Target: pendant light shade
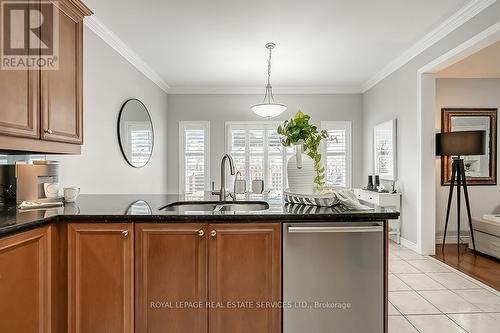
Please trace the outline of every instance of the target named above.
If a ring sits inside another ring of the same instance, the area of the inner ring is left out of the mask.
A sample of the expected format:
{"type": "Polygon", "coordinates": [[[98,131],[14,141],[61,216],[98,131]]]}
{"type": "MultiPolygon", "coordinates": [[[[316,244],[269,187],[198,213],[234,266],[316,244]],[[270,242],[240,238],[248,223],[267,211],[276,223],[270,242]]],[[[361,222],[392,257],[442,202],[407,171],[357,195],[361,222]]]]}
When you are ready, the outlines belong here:
{"type": "Polygon", "coordinates": [[[274,43],[268,43],[265,47],[269,50],[268,67],[268,80],[266,88],[266,91],[263,102],[252,106],[251,109],[253,112],[262,117],[269,117],[267,118],[275,117],[286,111],[287,107],[282,104],[275,103],[271,85],[270,81],[271,73],[271,67],[272,49],[274,49],[275,45],[274,43]]]}
{"type": "Polygon", "coordinates": [[[265,103],[261,104],[257,104],[252,106],[251,108],[253,112],[262,117],[274,117],[279,115],[285,111],[286,111],[287,107],[286,106],[282,104],[268,103],[265,103]]]}

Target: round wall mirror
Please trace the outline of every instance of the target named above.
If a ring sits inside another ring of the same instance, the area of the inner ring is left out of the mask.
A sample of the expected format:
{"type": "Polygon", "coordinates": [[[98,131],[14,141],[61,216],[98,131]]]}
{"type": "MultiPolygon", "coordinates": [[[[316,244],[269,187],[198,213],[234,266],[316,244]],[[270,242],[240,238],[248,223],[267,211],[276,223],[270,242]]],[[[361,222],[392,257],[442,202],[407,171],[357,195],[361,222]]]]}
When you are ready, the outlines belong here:
{"type": "Polygon", "coordinates": [[[133,167],[140,168],[146,165],[149,161],[152,154],[154,143],[154,133],[151,118],[147,109],[142,102],[137,99],[128,99],[123,105],[120,111],[118,122],[118,135],[121,150],[127,162],[133,167]]]}

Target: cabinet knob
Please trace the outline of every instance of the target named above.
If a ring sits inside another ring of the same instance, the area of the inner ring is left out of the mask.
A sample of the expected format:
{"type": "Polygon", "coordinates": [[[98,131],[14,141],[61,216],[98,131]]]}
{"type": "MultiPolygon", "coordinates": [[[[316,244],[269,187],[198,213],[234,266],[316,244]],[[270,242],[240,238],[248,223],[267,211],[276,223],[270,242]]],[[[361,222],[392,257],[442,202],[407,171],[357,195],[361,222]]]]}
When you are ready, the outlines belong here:
{"type": "Polygon", "coordinates": [[[43,131],[48,134],[52,134],[54,132],[50,129],[47,129],[43,131]]]}
{"type": "Polygon", "coordinates": [[[199,230],[198,233],[200,237],[204,235],[204,231],[203,230],[199,230]]]}
{"type": "Polygon", "coordinates": [[[129,231],[128,230],[124,230],[123,232],[122,230],[122,235],[125,237],[127,237],[129,233],[129,231]]]}
{"type": "Polygon", "coordinates": [[[211,236],[214,237],[215,237],[217,233],[216,230],[212,230],[210,233],[211,236]]]}

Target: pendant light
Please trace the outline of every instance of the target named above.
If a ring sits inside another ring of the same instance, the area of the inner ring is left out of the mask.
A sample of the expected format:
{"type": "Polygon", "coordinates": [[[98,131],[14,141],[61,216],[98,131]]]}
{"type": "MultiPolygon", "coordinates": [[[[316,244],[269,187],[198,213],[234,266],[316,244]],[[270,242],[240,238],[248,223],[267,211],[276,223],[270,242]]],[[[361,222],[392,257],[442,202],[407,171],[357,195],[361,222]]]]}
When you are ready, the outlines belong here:
{"type": "Polygon", "coordinates": [[[264,100],[261,104],[252,105],[251,109],[253,112],[262,117],[267,117],[269,118],[277,116],[284,112],[288,108],[282,104],[275,103],[271,85],[270,81],[271,73],[271,66],[272,50],[277,46],[273,43],[268,43],[264,46],[269,50],[268,67],[268,80],[264,100]]]}

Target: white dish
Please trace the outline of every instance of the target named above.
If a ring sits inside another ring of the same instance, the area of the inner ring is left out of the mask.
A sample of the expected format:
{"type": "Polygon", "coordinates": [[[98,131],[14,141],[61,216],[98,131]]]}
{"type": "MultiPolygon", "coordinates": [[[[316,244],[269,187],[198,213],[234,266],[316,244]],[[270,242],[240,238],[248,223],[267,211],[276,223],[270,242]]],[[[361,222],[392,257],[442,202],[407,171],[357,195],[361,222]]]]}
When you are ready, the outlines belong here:
{"type": "Polygon", "coordinates": [[[288,188],[283,191],[283,195],[285,202],[293,204],[310,205],[322,207],[329,207],[341,204],[348,209],[353,210],[371,210],[374,208],[362,205],[350,189],[342,188],[325,188],[321,190],[325,194],[301,194],[290,192],[288,188]]]}
{"type": "Polygon", "coordinates": [[[284,201],[288,203],[311,205],[325,207],[330,207],[340,203],[339,199],[337,197],[334,193],[330,194],[302,194],[291,192],[287,189],[283,191],[284,201]]]}

